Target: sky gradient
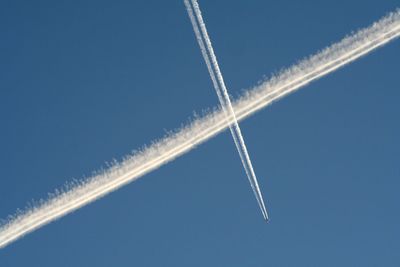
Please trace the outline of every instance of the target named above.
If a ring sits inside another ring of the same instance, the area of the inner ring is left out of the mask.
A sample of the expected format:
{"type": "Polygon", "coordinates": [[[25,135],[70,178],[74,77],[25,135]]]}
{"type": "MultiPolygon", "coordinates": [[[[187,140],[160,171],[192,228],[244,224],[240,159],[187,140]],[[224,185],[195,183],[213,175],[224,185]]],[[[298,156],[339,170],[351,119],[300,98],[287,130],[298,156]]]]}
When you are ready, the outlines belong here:
{"type": "MultiPolygon", "coordinates": [[[[334,266],[397,266],[400,262],[398,254],[400,233],[398,229],[399,147],[400,126],[398,122],[399,44],[398,40],[283,99],[241,123],[241,127],[270,212],[271,222],[264,224],[228,130],[188,154],[112,194],[29,235],[0,251],[1,266],[109,266],[205,266],[311,266],[315,265],[334,266]]],[[[87,176],[114,158],[118,159],[186,122],[193,113],[218,104],[182,1],[116,1],[111,4],[104,1],[55,2],[4,1],[0,7],[0,29],[3,39],[0,43],[0,113],[1,119],[0,158],[3,172],[0,181],[0,218],[5,218],[32,199],[42,198],[71,179],[87,176]]],[[[316,4],[311,1],[252,2],[200,1],[202,11],[229,91],[234,96],[284,67],[288,66],[336,41],[355,30],[369,25],[397,7],[398,1],[343,1],[316,4]]]]}

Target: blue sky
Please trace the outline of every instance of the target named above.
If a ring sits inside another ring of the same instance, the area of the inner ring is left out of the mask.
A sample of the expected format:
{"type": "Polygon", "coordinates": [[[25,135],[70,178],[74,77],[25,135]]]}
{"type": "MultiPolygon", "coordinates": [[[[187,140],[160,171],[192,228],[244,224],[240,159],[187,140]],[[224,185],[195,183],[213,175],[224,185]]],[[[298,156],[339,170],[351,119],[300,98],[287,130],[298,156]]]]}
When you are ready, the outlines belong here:
{"type": "MultiPolygon", "coordinates": [[[[399,266],[398,241],[400,237],[398,208],[400,187],[398,102],[400,78],[398,74],[400,44],[398,40],[285,98],[242,122],[241,126],[264,195],[271,220],[270,224],[264,224],[228,130],[180,158],[94,203],[38,230],[0,251],[1,266],[198,266],[399,266]]],[[[113,158],[118,159],[185,123],[193,113],[218,104],[182,1],[3,1],[0,5],[0,159],[2,172],[0,180],[0,218],[5,218],[32,199],[40,199],[73,178],[88,176],[113,158]]],[[[252,1],[199,1],[228,88],[234,97],[257,82],[340,39],[355,30],[369,25],[397,7],[398,1],[252,1]]]]}

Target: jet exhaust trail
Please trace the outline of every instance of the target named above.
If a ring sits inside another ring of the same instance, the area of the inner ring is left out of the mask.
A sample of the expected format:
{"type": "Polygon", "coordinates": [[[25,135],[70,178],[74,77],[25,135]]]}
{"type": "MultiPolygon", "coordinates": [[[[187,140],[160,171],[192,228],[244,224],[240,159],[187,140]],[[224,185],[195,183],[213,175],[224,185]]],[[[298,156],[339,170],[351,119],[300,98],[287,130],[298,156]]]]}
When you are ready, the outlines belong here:
{"type": "MultiPolygon", "coordinates": [[[[196,120],[177,132],[154,143],[148,148],[126,158],[121,163],[116,163],[107,170],[86,180],[74,184],[52,197],[36,206],[32,207],[9,218],[8,222],[0,227],[0,248],[4,247],[20,238],[24,235],[37,229],[52,221],[57,219],[137,179],[147,173],[161,166],[194,148],[227,128],[234,121],[231,116],[227,122],[225,115],[221,110],[216,110],[201,118],[196,120]]],[[[398,9],[370,26],[352,35],[291,67],[253,89],[248,91],[232,104],[238,119],[242,120],[277,100],[365,55],[377,48],[395,39],[400,36],[400,10],[398,9]]]]}
{"type": "Polygon", "coordinates": [[[220,103],[227,120],[232,116],[233,123],[229,125],[230,130],[244,168],[249,181],[262,213],[265,220],[268,221],[268,215],[253,167],[235,114],[221,72],[204,22],[201,13],[197,0],[191,0],[191,5],[189,0],[184,0],[188,14],[190,19],[199,45],[204,59],[206,63],[208,70],[220,103]],[[196,16],[196,18],[193,13],[193,9],[196,16]]]}

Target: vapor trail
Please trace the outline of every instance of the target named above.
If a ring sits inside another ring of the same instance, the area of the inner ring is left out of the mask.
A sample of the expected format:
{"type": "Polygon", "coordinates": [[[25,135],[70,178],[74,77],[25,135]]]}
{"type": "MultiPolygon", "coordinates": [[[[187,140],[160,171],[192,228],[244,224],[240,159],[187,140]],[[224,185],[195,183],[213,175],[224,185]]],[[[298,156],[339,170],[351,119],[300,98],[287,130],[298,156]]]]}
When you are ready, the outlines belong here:
{"type": "MultiPolygon", "coordinates": [[[[83,206],[137,179],[147,173],[174,159],[227,128],[234,120],[230,117],[229,122],[221,110],[215,110],[202,118],[198,119],[175,133],[156,142],[148,148],[128,157],[102,173],[79,183],[72,185],[68,188],[36,206],[14,216],[0,228],[0,248],[6,246],[26,234],[83,206]]],[[[282,97],[327,74],[332,72],[400,36],[400,10],[397,10],[374,24],[304,60],[251,90],[247,92],[232,104],[239,121],[243,119],[282,97]]]]}
{"type": "Polygon", "coordinates": [[[228,121],[230,116],[234,120],[229,126],[235,144],[247,176],[262,213],[265,220],[268,221],[268,215],[253,167],[239,125],[226,88],[220,68],[209,37],[207,31],[199,6],[196,0],[191,0],[193,7],[193,10],[188,0],[184,0],[195,34],[214,86],[216,92],[222,108],[222,109],[228,121]],[[196,19],[193,13],[194,8],[196,19]]]}

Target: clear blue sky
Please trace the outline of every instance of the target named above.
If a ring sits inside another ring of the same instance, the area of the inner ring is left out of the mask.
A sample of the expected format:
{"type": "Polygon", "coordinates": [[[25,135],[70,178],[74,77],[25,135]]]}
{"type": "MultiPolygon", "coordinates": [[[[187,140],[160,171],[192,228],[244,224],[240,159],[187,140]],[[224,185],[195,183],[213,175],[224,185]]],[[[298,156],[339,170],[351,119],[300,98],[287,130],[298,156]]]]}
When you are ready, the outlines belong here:
{"type": "MultiPolygon", "coordinates": [[[[399,64],[400,44],[398,40],[285,98],[241,123],[242,129],[272,220],[265,225],[243,170],[230,134],[226,131],[182,157],[92,204],[38,230],[0,251],[0,266],[261,266],[400,266],[399,196],[400,182],[399,64]]],[[[218,104],[182,1],[5,1],[0,2],[0,218],[5,218],[32,199],[40,199],[73,178],[88,176],[113,158],[119,158],[186,122],[192,113],[218,104]]],[[[369,25],[397,7],[399,0],[351,1],[199,1],[229,90],[235,96],[261,79],[336,41],[355,30],[369,25]]]]}

